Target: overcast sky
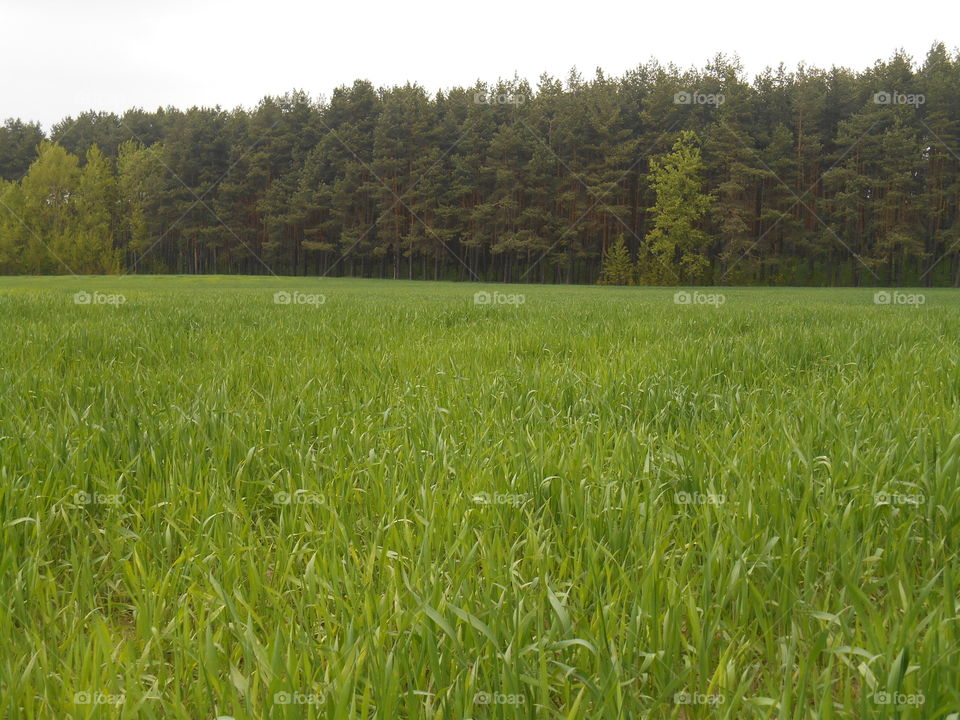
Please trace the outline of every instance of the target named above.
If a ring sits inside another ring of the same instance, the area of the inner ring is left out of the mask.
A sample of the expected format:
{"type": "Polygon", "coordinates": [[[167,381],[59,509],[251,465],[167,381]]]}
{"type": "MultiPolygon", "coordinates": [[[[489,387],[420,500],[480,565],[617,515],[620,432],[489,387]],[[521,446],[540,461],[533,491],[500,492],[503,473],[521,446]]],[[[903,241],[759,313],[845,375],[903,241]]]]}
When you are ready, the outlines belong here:
{"type": "Polygon", "coordinates": [[[864,68],[902,48],[920,61],[936,39],[953,51],[960,43],[960,4],[938,0],[922,0],[886,5],[817,0],[787,5],[757,0],[675,2],[496,0],[466,4],[448,0],[306,2],[302,0],[159,0],[0,0],[0,119],[12,116],[41,121],[45,126],[89,108],[120,112],[129,107],[211,105],[252,106],[263,96],[297,88],[316,96],[360,77],[382,86],[416,81],[430,91],[518,74],[533,81],[544,71],[563,78],[574,65],[588,78],[598,66],[615,75],[652,58],[682,66],[701,65],[716,53],[738,54],[750,75],[777,63],[864,68]]]}

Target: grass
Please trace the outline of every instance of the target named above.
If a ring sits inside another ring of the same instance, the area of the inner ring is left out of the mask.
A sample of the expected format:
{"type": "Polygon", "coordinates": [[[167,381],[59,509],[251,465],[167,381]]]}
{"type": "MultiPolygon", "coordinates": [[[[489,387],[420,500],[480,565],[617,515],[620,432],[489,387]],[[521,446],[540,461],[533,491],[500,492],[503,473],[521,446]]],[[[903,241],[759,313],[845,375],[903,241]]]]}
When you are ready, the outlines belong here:
{"type": "Polygon", "coordinates": [[[0,718],[38,718],[452,718],[943,718],[960,711],[960,481],[960,293],[928,289],[921,307],[874,305],[872,290],[723,289],[723,306],[675,305],[672,289],[511,286],[270,278],[0,278],[0,718]],[[474,305],[478,290],[525,294],[520,305],[474,305]],[[324,294],[323,305],[274,304],[277,290],[324,294]],[[73,292],[123,294],[121,305],[76,305],[73,292]]]}

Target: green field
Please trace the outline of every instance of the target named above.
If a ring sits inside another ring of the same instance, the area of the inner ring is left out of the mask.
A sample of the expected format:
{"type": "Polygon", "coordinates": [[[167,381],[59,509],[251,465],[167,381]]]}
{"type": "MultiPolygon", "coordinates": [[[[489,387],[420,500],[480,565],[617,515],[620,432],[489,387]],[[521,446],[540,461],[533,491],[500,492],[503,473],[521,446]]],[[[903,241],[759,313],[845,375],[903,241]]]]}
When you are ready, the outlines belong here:
{"type": "Polygon", "coordinates": [[[21,719],[406,718],[946,718],[960,711],[960,291],[924,290],[921,306],[874,304],[874,290],[700,289],[724,295],[722,305],[675,304],[675,289],[518,286],[269,278],[0,278],[0,717],[21,719]],[[475,305],[477,291],[524,294],[523,303],[475,305]],[[323,294],[323,301],[277,304],[277,291],[323,294]],[[91,293],[91,304],[74,303],[77,291],[91,293]]]}

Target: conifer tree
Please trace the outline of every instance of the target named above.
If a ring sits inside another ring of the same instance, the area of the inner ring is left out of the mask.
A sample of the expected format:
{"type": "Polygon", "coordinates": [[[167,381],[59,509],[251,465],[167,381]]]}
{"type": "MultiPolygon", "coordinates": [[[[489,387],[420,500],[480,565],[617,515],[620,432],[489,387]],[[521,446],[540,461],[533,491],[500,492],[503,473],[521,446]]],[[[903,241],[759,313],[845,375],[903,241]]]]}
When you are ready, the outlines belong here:
{"type": "Polygon", "coordinates": [[[701,174],[703,167],[697,136],[694,132],[687,130],[680,133],[670,153],[651,163],[651,184],[656,194],[656,202],[650,209],[654,218],[654,227],[645,239],[646,250],[650,259],[643,268],[647,276],[659,282],[669,282],[671,277],[684,283],[700,279],[710,264],[705,253],[709,237],[701,228],[701,223],[711,204],[711,197],[701,191],[701,174]]]}
{"type": "Polygon", "coordinates": [[[608,249],[605,255],[599,284],[606,285],[635,285],[634,277],[635,269],[625,242],[624,235],[621,233],[615,242],[608,249]]]}

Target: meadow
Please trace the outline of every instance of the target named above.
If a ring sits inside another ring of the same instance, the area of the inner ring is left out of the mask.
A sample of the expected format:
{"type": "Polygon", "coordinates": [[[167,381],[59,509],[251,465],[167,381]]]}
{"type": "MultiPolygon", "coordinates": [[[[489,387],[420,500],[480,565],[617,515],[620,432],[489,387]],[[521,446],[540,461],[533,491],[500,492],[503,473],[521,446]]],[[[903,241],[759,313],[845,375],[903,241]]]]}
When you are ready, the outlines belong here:
{"type": "Polygon", "coordinates": [[[153,277],[0,278],[0,717],[27,720],[109,718],[160,720],[343,718],[786,719],[960,718],[960,291],[911,289],[877,304],[873,289],[740,289],[612,288],[332,280],[327,278],[153,277]]]}

